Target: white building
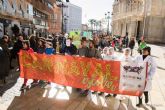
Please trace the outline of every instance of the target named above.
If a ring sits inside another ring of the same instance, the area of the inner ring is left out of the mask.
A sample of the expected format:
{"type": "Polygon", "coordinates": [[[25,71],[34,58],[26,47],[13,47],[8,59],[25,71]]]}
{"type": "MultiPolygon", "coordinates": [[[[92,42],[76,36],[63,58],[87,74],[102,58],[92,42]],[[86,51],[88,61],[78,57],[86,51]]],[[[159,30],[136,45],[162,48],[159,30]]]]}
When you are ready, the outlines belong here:
{"type": "Polygon", "coordinates": [[[63,19],[64,23],[63,28],[65,32],[69,33],[71,31],[81,31],[82,21],[82,8],[78,6],[74,5],[70,3],[66,3],[63,5],[67,6],[63,9],[63,19]]]}

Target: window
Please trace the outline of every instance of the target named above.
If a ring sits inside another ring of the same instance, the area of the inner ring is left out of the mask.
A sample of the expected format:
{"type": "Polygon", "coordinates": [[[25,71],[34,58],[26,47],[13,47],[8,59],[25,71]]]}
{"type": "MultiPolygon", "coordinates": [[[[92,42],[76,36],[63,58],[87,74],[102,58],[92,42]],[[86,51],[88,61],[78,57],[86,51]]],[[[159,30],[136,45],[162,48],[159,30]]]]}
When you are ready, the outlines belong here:
{"type": "Polygon", "coordinates": [[[48,8],[53,9],[53,5],[50,3],[47,4],[48,8]]]}
{"type": "Polygon", "coordinates": [[[36,16],[36,10],[34,10],[33,13],[34,16],[36,16]]]}
{"type": "MultiPolygon", "coordinates": [[[[31,4],[28,4],[28,10],[30,15],[33,15],[34,14],[33,7],[31,4]]],[[[36,13],[36,11],[34,12],[36,13]]],[[[37,14],[35,14],[35,15],[36,15],[37,14]]]]}
{"type": "Polygon", "coordinates": [[[45,21],[41,21],[41,25],[44,26],[46,26],[46,22],[45,21]]]}

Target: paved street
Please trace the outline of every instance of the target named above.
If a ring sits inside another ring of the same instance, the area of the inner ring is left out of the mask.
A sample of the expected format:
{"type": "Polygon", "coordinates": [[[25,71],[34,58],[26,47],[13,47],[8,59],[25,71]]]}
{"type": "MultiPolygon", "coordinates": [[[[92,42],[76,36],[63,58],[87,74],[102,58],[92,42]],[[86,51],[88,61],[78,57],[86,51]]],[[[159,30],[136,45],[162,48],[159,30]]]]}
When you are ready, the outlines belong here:
{"type": "MultiPolygon", "coordinates": [[[[26,94],[22,94],[19,90],[23,81],[22,79],[17,79],[18,75],[18,73],[15,73],[13,69],[12,74],[14,74],[12,77],[10,75],[7,86],[0,88],[0,92],[2,96],[0,96],[0,110],[95,110],[147,110],[164,110],[165,108],[165,55],[165,47],[161,46],[159,46],[151,45],[152,50],[152,54],[155,58],[157,62],[158,69],[153,81],[153,89],[150,93],[150,101],[148,105],[145,105],[141,108],[136,108],[137,98],[135,97],[122,96],[118,95],[116,98],[110,97],[112,98],[105,99],[104,95],[102,96],[101,96],[90,94],[86,97],[82,97],[77,93],[78,92],[70,87],[63,88],[65,87],[57,86],[58,87],[52,89],[49,87],[45,89],[40,88],[42,87],[37,87],[33,88],[26,92],[26,94]],[[15,84],[16,78],[17,82],[15,84]],[[8,88],[7,92],[5,90],[8,88]],[[1,93],[4,92],[4,94],[1,93]]],[[[31,82],[30,80],[29,83],[31,82]]]]}

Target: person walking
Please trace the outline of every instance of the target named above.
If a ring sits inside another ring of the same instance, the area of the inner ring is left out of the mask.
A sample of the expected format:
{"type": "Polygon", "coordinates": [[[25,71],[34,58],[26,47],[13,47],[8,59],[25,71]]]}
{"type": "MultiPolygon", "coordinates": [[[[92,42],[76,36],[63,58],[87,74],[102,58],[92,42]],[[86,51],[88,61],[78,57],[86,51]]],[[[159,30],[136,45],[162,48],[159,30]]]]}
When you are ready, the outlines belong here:
{"type": "MultiPolygon", "coordinates": [[[[101,55],[99,51],[95,48],[95,45],[93,40],[90,40],[89,43],[89,47],[87,53],[87,57],[90,58],[94,58],[101,59],[101,55]]],[[[89,92],[89,90],[82,90],[81,93],[83,96],[87,96],[89,92]]],[[[92,92],[95,93],[96,93],[96,91],[92,92]]]]}
{"type": "Polygon", "coordinates": [[[147,44],[144,39],[141,39],[140,45],[139,46],[138,51],[140,54],[141,55],[142,55],[142,51],[147,45],[147,44]]]}
{"type": "Polygon", "coordinates": [[[128,32],[126,32],[125,41],[125,45],[127,49],[128,47],[129,41],[128,32]]]}
{"type": "MultiPolygon", "coordinates": [[[[23,40],[23,44],[22,42],[23,46],[23,49],[21,49],[27,51],[28,54],[29,52],[29,54],[34,52],[34,51],[31,47],[30,49],[30,45],[29,40],[23,40]]],[[[22,91],[23,90],[28,88],[27,83],[28,79],[26,78],[24,78],[24,82],[20,90],[22,91]]]]}
{"type": "Polygon", "coordinates": [[[133,54],[133,50],[135,46],[135,41],[134,37],[132,37],[129,43],[129,47],[131,50],[131,57],[133,54]]]}
{"type": "Polygon", "coordinates": [[[16,69],[16,71],[20,71],[19,57],[18,54],[21,49],[23,49],[23,40],[24,40],[22,35],[19,35],[17,42],[15,43],[12,51],[12,58],[17,58],[17,60],[19,68],[16,69]]]}
{"type": "MultiPolygon", "coordinates": [[[[77,56],[80,57],[87,57],[88,53],[88,49],[90,48],[87,47],[87,43],[86,39],[82,39],[81,41],[81,45],[77,52],[77,56]]],[[[88,95],[88,90],[83,90],[79,88],[77,88],[77,91],[79,91],[81,95],[86,96],[88,95]]]]}
{"type": "Polygon", "coordinates": [[[0,41],[0,79],[1,85],[4,85],[6,82],[6,77],[8,76],[10,68],[10,52],[8,48],[8,43],[9,37],[6,35],[4,35],[2,39],[0,41]]]}
{"type": "MultiPolygon", "coordinates": [[[[147,46],[143,48],[142,55],[138,56],[139,57],[136,57],[135,61],[140,62],[146,62],[148,66],[147,77],[148,75],[146,82],[147,80],[146,85],[144,92],[145,99],[145,103],[148,103],[149,101],[149,95],[148,97],[149,91],[153,90],[152,89],[152,80],[154,76],[154,75],[156,72],[156,66],[157,68],[155,60],[151,55],[151,48],[147,46]]],[[[138,97],[139,101],[139,103],[135,106],[140,107],[142,105],[142,101],[143,97],[141,96],[138,97]]]]}

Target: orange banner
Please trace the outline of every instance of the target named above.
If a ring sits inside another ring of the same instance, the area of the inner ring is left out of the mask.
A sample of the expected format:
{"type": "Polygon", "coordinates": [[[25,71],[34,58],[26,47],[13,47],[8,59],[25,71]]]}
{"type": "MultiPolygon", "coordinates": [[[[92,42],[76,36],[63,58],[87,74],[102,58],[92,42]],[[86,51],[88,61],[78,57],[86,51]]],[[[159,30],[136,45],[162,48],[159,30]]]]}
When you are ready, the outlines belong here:
{"type": "Polygon", "coordinates": [[[31,79],[45,80],[48,81],[56,83],[61,85],[70,86],[76,88],[89,89],[91,90],[104,92],[108,93],[119,94],[132,95],[137,96],[141,94],[141,92],[137,91],[129,91],[119,90],[120,76],[120,62],[118,61],[106,61],[94,59],[78,57],[69,56],[53,55],[49,55],[33,53],[29,53],[25,51],[21,51],[20,54],[20,58],[21,72],[20,76],[24,78],[31,79]]]}

